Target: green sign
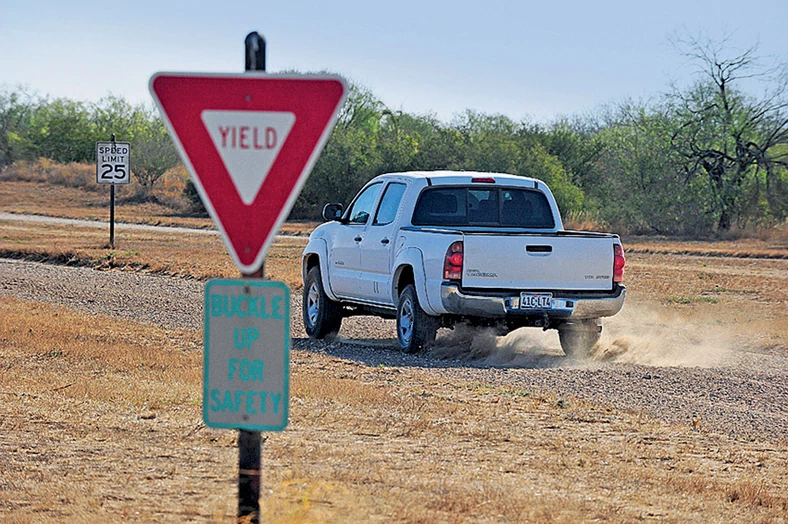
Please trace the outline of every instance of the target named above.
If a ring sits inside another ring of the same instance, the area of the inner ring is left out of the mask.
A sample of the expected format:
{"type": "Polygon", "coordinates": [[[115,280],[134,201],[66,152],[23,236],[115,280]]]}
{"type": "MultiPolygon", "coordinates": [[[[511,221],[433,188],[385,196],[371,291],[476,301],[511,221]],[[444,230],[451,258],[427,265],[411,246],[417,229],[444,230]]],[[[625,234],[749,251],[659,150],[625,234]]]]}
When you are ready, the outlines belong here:
{"type": "Polygon", "coordinates": [[[203,419],[208,427],[240,429],[252,431],[281,431],[287,426],[289,399],[290,299],[290,289],[282,282],[247,279],[233,280],[214,280],[207,283],[205,290],[205,333],[203,419]]]}

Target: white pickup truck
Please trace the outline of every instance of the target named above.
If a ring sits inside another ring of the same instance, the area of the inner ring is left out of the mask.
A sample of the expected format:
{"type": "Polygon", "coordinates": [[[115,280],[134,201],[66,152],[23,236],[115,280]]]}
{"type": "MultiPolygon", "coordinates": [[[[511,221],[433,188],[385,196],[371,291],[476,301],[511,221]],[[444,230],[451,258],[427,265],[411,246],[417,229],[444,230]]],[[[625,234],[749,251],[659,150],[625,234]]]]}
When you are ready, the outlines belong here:
{"type": "Polygon", "coordinates": [[[399,347],[406,352],[416,352],[434,341],[439,326],[452,328],[458,322],[499,327],[503,332],[525,326],[557,329],[562,347],[567,356],[587,351],[598,341],[601,331],[600,318],[614,315],[621,310],[626,293],[622,282],[625,258],[618,235],[564,230],[555,199],[544,181],[507,174],[445,171],[396,173],[378,176],[365,185],[345,211],[341,204],[327,204],[322,211],[327,222],[314,230],[303,253],[303,318],[307,334],[314,339],[335,336],[344,317],[364,314],[396,319],[399,347]]]}

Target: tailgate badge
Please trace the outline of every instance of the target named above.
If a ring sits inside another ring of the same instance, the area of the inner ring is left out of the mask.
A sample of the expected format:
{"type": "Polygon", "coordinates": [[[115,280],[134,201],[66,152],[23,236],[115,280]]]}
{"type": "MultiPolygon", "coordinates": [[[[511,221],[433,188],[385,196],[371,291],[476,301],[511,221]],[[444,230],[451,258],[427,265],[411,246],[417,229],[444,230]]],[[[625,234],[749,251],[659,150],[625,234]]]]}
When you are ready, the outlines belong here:
{"type": "Polygon", "coordinates": [[[498,277],[497,273],[491,272],[483,272],[477,269],[467,269],[466,274],[467,277],[486,278],[496,278],[498,277]]]}

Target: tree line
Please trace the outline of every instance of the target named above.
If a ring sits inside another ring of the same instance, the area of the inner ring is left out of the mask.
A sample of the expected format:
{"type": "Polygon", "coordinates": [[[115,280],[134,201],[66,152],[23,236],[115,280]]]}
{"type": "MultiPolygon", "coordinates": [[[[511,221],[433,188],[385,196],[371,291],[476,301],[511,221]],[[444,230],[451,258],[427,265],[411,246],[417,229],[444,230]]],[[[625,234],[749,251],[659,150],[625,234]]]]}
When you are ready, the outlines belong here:
{"type": "MultiPolygon", "coordinates": [[[[372,91],[354,83],[330,138],[292,212],[290,218],[317,219],[325,202],[348,202],[365,182],[380,173],[415,170],[454,170],[504,172],[540,178],[551,187],[565,216],[579,221],[588,220],[614,231],[642,234],[703,235],[736,227],[779,225],[785,222],[788,212],[788,78],[784,64],[764,65],[753,48],[730,55],[724,42],[688,38],[676,44],[697,68],[694,77],[648,101],[624,101],[586,114],[559,118],[547,123],[514,120],[506,116],[465,111],[446,123],[432,116],[388,109],[372,91]]],[[[61,162],[94,162],[94,142],[108,139],[110,133],[133,144],[132,171],[148,194],[153,194],[155,183],[180,160],[154,107],[133,105],[118,97],[107,97],[94,104],[69,100],[39,98],[21,89],[0,91],[0,169],[18,160],[46,157],[61,162]]],[[[187,188],[188,197],[199,200],[191,186],[187,188]]]]}
{"type": "Polygon", "coordinates": [[[74,162],[95,163],[96,142],[109,141],[112,134],[116,134],[116,141],[129,141],[133,152],[131,169],[143,191],[143,198],[152,196],[155,184],[167,171],[179,164],[179,158],[161,118],[153,107],[142,104],[134,105],[120,97],[108,96],[95,103],[76,101],[65,98],[49,99],[35,95],[22,88],[0,91],[0,171],[18,160],[33,160],[44,158],[63,163],[74,162]]]}

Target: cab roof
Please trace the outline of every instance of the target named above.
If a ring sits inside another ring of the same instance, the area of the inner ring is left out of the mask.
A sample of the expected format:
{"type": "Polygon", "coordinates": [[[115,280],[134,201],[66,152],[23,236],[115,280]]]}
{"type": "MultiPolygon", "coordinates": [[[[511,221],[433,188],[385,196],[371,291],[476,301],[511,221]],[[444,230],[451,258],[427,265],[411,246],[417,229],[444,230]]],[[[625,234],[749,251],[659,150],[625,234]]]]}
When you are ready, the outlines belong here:
{"type": "Polygon", "coordinates": [[[429,179],[433,185],[439,185],[468,184],[473,183],[473,179],[479,179],[492,178],[497,183],[505,182],[505,185],[531,187],[536,187],[536,182],[542,182],[530,177],[501,173],[482,172],[472,171],[444,171],[414,171],[382,174],[375,178],[392,178],[429,179]]]}

